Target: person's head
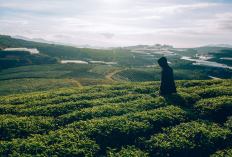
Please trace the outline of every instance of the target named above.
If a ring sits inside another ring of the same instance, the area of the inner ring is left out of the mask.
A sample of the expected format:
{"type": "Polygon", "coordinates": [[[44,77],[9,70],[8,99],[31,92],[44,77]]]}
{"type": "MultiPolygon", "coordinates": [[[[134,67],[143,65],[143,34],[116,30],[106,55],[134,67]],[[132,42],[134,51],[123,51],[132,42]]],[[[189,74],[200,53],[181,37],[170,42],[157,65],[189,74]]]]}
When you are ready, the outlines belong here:
{"type": "Polygon", "coordinates": [[[167,61],[166,57],[160,57],[157,61],[158,63],[162,68],[168,65],[167,62],[167,61]]]}

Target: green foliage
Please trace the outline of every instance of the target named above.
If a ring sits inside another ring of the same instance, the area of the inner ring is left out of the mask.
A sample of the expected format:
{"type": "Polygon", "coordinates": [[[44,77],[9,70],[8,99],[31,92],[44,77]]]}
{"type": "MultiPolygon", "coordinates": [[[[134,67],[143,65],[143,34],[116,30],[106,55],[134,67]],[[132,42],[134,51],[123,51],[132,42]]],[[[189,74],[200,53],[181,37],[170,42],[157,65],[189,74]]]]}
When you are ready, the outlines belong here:
{"type": "MultiPolygon", "coordinates": [[[[63,88],[46,91],[14,95],[0,96],[0,156],[111,156],[191,156],[230,155],[230,148],[232,147],[231,118],[231,80],[200,80],[186,81],[176,81],[176,84],[178,93],[164,96],[157,96],[160,82],[141,82],[117,83],[110,85],[99,85],[83,87],[63,88]]],[[[100,73],[104,73],[104,70],[98,69],[100,73]]],[[[8,73],[15,73],[14,69],[8,73]]],[[[68,66],[62,70],[67,71],[68,66]]],[[[55,70],[57,67],[50,66],[55,70]]],[[[86,68],[90,71],[91,67],[86,68]]]]}
{"type": "Polygon", "coordinates": [[[97,145],[95,141],[91,140],[83,135],[83,134],[75,132],[73,129],[66,129],[64,130],[55,132],[51,132],[47,135],[39,135],[35,134],[34,137],[29,138],[25,139],[14,139],[11,141],[0,141],[0,152],[1,156],[22,156],[20,155],[27,156],[78,156],[82,157],[87,156],[96,156],[96,152],[100,149],[99,145],[97,145]]]}
{"type": "Polygon", "coordinates": [[[170,127],[165,129],[163,129],[163,133],[159,133],[152,136],[146,143],[145,147],[149,151],[151,156],[152,154],[162,156],[207,156],[217,150],[217,149],[224,148],[232,141],[230,141],[231,135],[231,131],[227,129],[224,129],[215,124],[211,123],[207,121],[201,121],[197,122],[193,121],[188,123],[182,123],[174,127],[170,127]]]}
{"type": "Polygon", "coordinates": [[[171,50],[174,52],[182,56],[189,56],[189,57],[193,55],[196,55],[198,53],[197,50],[193,49],[189,48],[191,49],[187,49],[186,51],[179,51],[171,50]]]}
{"type": "Polygon", "coordinates": [[[5,58],[6,56],[10,56],[23,57],[31,54],[30,53],[29,51],[1,51],[0,54],[0,58],[5,58]]]}
{"type": "Polygon", "coordinates": [[[20,59],[14,58],[0,58],[0,65],[3,69],[16,67],[21,66],[25,66],[34,64],[28,59],[26,58],[18,58],[20,59]]]}
{"type": "Polygon", "coordinates": [[[79,82],[80,82],[81,85],[86,86],[98,85],[103,84],[111,84],[116,83],[110,80],[95,79],[80,78],[76,78],[75,80],[79,82]]]}
{"type": "Polygon", "coordinates": [[[204,73],[206,72],[199,70],[190,71],[192,70],[190,70],[174,69],[174,80],[206,80],[210,78],[204,73]]]}
{"type": "Polygon", "coordinates": [[[15,67],[18,63],[19,65],[19,59],[4,58],[0,58],[0,65],[3,69],[8,68],[15,67]]]}
{"type": "Polygon", "coordinates": [[[140,82],[149,81],[160,80],[160,70],[155,69],[151,69],[147,68],[148,69],[129,69],[119,72],[112,76],[113,79],[117,81],[124,82],[140,82]]]}
{"type": "MultiPolygon", "coordinates": [[[[117,73],[112,76],[113,79],[120,82],[136,82],[155,81],[159,81],[160,79],[160,73],[161,69],[149,68],[139,68],[135,69],[127,69],[123,71],[117,73]]],[[[204,80],[209,78],[204,74],[205,73],[190,71],[191,70],[186,70],[174,69],[173,71],[174,79],[177,80],[199,80],[197,79],[204,80]]]]}
{"type": "Polygon", "coordinates": [[[228,117],[228,120],[226,122],[225,124],[224,122],[224,125],[225,127],[230,129],[231,131],[232,129],[232,116],[228,117]]]}
{"type": "Polygon", "coordinates": [[[228,66],[232,66],[231,60],[227,60],[221,59],[219,58],[232,58],[232,50],[230,49],[223,49],[225,50],[221,50],[217,53],[210,53],[208,54],[213,56],[215,57],[209,60],[212,61],[228,65],[228,66]]]}
{"type": "MultiPolygon", "coordinates": [[[[6,95],[15,94],[29,93],[38,91],[42,91],[54,89],[69,87],[77,87],[77,84],[72,80],[74,79],[66,79],[44,78],[22,78],[24,79],[20,79],[4,80],[0,81],[0,87],[1,85],[0,91],[0,95],[2,96],[6,95]]],[[[86,81],[89,82],[90,82],[90,80],[86,81]]],[[[98,84],[98,82],[95,83],[98,84]]]]}
{"type": "Polygon", "coordinates": [[[138,57],[134,58],[130,56],[131,57],[125,58],[124,58],[118,62],[119,65],[123,65],[127,67],[134,66],[140,66],[149,65],[153,65],[153,62],[150,60],[144,59],[140,57],[138,57]]]}
{"type": "Polygon", "coordinates": [[[196,113],[201,115],[203,117],[201,118],[213,120],[220,123],[225,122],[227,117],[231,115],[232,109],[232,105],[231,107],[232,101],[232,96],[223,96],[221,97],[211,98],[207,99],[203,99],[197,102],[193,107],[196,113]]]}
{"type": "Polygon", "coordinates": [[[130,50],[101,50],[89,49],[83,48],[85,49],[81,49],[81,51],[86,52],[89,56],[91,59],[96,60],[102,60],[108,62],[113,61],[117,61],[123,59],[121,58],[131,57],[130,52],[130,50]]]}
{"type": "Polygon", "coordinates": [[[147,157],[149,153],[146,153],[142,151],[134,146],[129,146],[126,148],[122,147],[121,151],[117,152],[115,152],[115,151],[111,149],[107,152],[107,156],[112,157],[124,157],[122,156],[130,157],[128,156],[133,157],[147,157]]]}
{"type": "MultiPolygon", "coordinates": [[[[210,88],[200,89],[202,90],[197,90],[196,93],[197,94],[203,98],[208,98],[220,96],[227,95],[225,96],[230,96],[232,95],[231,90],[232,92],[232,87],[230,86],[228,87],[220,87],[210,88]]],[[[227,80],[230,81],[232,80],[227,80]]]]}
{"type": "Polygon", "coordinates": [[[169,95],[165,95],[163,96],[168,104],[173,105],[171,104],[176,105],[184,107],[191,108],[193,105],[194,104],[202,98],[198,95],[194,93],[188,94],[189,93],[179,92],[176,94],[176,93],[169,95]]]}
{"type": "MultiPolygon", "coordinates": [[[[1,65],[3,69],[11,68],[21,66],[32,65],[37,64],[35,65],[44,64],[52,64],[60,62],[58,58],[53,58],[47,55],[41,54],[36,54],[30,55],[30,52],[28,51],[1,51],[0,54],[0,67],[1,65]]],[[[1,37],[0,39],[1,41],[1,37]]]]}
{"type": "MultiPolygon", "coordinates": [[[[166,106],[164,100],[157,98],[157,100],[152,100],[154,101],[148,100],[148,102],[144,102],[140,100],[136,101],[134,100],[131,102],[125,104],[123,103],[117,103],[104,105],[98,106],[96,105],[92,108],[85,108],[79,111],[75,111],[69,114],[63,115],[59,117],[58,116],[60,125],[64,125],[66,123],[70,123],[76,121],[90,119],[103,117],[120,116],[121,116],[130,112],[130,113],[143,112],[143,111],[145,112],[140,114],[150,114],[147,111],[159,108],[159,107],[166,106]]],[[[190,118],[192,119],[195,117],[192,115],[190,116],[190,113],[188,113],[190,118]]],[[[166,114],[164,113],[163,113],[164,115],[166,114]]]]}
{"type": "Polygon", "coordinates": [[[86,103],[85,101],[79,102],[82,100],[90,100],[100,98],[107,98],[114,97],[117,95],[122,95],[127,93],[124,91],[115,91],[117,92],[112,91],[111,93],[104,93],[82,94],[81,96],[77,95],[70,95],[72,96],[57,99],[53,99],[49,102],[45,102],[46,106],[42,105],[44,104],[39,104],[41,105],[40,107],[36,107],[24,109],[20,110],[19,113],[21,115],[35,115],[52,116],[56,117],[57,116],[68,113],[74,110],[79,110],[84,107],[93,107],[94,105],[95,104],[100,104],[102,103],[86,103]],[[67,100],[67,104],[62,102],[66,102],[67,100]]]}
{"type": "Polygon", "coordinates": [[[226,149],[224,150],[220,150],[216,152],[212,155],[209,156],[211,157],[231,157],[232,155],[232,149],[227,149],[229,150],[226,149]]]}
{"type": "Polygon", "coordinates": [[[186,91],[189,90],[189,87],[196,87],[196,86],[200,88],[204,88],[202,89],[206,88],[204,87],[209,88],[209,86],[216,85],[224,84],[222,85],[225,86],[226,86],[227,82],[229,86],[231,85],[230,82],[230,80],[226,81],[218,79],[214,79],[216,80],[198,80],[186,81],[188,80],[177,81],[175,82],[177,86],[181,88],[181,87],[187,89],[186,91]]]}
{"type": "MultiPolygon", "coordinates": [[[[117,81],[122,82],[129,82],[160,81],[160,69],[149,68],[133,69],[124,69],[117,67],[113,67],[101,65],[85,64],[45,64],[41,65],[31,65],[1,70],[0,80],[0,84],[2,88],[0,90],[0,95],[16,94],[21,93],[39,91],[67,87],[76,86],[80,86],[77,82],[84,86],[101,84],[114,83],[117,81]],[[112,74],[111,78],[116,81],[110,80],[105,76],[112,74]]],[[[174,80],[183,79],[187,80],[192,79],[205,79],[205,76],[199,75],[186,70],[174,70],[174,80]]],[[[22,64],[21,59],[8,59],[4,62],[7,62],[7,65],[12,62],[16,62],[11,65],[15,65],[19,63],[22,64]],[[11,60],[11,62],[8,61],[11,60]]],[[[27,64],[31,64],[29,60],[27,64]]],[[[26,60],[24,63],[26,64],[26,60]]],[[[39,59],[36,60],[39,61],[39,59]]]]}
{"type": "Polygon", "coordinates": [[[2,70],[0,78],[0,80],[18,79],[21,78],[79,78],[98,79],[106,79],[104,75],[90,72],[87,71],[91,70],[94,66],[95,65],[77,64],[47,64],[43,65],[37,65],[21,67],[14,68],[3,70],[2,70]]]}
{"type": "Polygon", "coordinates": [[[107,75],[109,73],[113,72],[113,71],[121,69],[122,68],[115,67],[103,66],[99,65],[101,66],[95,66],[91,69],[87,72],[89,72],[98,74],[103,75],[107,75]]]}
{"type": "Polygon", "coordinates": [[[14,115],[6,114],[4,115],[0,115],[0,132],[1,136],[0,140],[9,140],[15,138],[24,138],[28,136],[32,133],[33,134],[40,134],[45,133],[55,128],[55,119],[48,117],[44,117],[40,116],[36,117],[37,116],[23,117],[18,117],[14,115]]]}
{"type": "Polygon", "coordinates": [[[41,54],[33,54],[35,55],[31,55],[27,57],[34,65],[49,64],[55,64],[60,62],[60,59],[56,57],[51,57],[47,55],[41,54]]]}

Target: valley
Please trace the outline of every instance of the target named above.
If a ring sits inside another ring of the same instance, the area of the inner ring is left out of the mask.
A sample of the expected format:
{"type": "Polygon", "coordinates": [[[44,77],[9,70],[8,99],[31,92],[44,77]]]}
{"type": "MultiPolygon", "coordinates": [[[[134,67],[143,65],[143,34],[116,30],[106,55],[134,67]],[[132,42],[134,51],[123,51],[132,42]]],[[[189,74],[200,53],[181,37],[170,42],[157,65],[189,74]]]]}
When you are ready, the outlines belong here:
{"type": "Polygon", "coordinates": [[[123,47],[97,50],[60,45],[31,42],[0,35],[0,44],[2,48],[0,52],[0,63],[1,67],[0,76],[0,156],[86,156],[109,156],[113,157],[120,156],[157,156],[161,157],[172,156],[186,156],[190,157],[201,156],[211,157],[232,155],[232,112],[231,108],[232,98],[231,60],[220,58],[230,58],[232,51],[228,49],[220,50],[216,53],[197,54],[195,49],[175,49],[171,46],[165,45],[143,46],[123,47]],[[177,93],[169,95],[157,96],[160,85],[160,68],[157,63],[157,58],[166,56],[173,70],[177,93]],[[24,47],[37,49],[39,53],[33,55],[24,47]],[[19,48],[23,51],[4,51],[5,48],[19,48]]]}

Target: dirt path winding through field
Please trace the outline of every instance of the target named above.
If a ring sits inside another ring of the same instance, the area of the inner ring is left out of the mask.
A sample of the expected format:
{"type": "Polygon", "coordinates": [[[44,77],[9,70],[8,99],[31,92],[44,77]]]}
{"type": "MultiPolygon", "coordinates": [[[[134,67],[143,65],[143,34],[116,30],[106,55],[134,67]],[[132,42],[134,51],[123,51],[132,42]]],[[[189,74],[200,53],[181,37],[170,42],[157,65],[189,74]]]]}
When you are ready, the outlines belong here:
{"type": "Polygon", "coordinates": [[[114,80],[111,78],[114,74],[115,74],[122,71],[126,70],[128,69],[123,69],[119,70],[116,70],[112,72],[107,74],[106,76],[105,74],[105,78],[114,82],[119,82],[114,80]]]}
{"type": "Polygon", "coordinates": [[[83,87],[81,83],[74,79],[72,79],[72,82],[76,83],[78,87],[83,87]]]}

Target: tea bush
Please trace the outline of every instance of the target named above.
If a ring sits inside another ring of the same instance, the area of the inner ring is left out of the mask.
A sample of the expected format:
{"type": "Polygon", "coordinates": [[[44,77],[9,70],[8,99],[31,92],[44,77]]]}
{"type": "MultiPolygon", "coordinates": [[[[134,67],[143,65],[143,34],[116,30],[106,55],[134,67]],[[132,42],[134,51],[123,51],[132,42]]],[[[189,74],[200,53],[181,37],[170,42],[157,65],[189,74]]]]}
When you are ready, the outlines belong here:
{"type": "Polygon", "coordinates": [[[218,149],[226,148],[228,144],[231,145],[231,131],[227,129],[224,129],[213,123],[206,121],[193,121],[188,123],[182,123],[176,126],[163,129],[163,133],[159,133],[154,135],[147,141],[145,141],[146,145],[145,147],[150,154],[162,156],[193,156],[191,157],[198,156],[208,156],[212,153],[218,149]]]}
{"type": "MultiPolygon", "coordinates": [[[[226,80],[212,80],[176,81],[177,93],[169,95],[157,96],[160,82],[152,82],[116,83],[109,85],[98,85],[82,87],[63,88],[40,92],[0,96],[0,156],[111,156],[176,156],[230,156],[232,145],[232,117],[231,106],[232,86],[231,79],[226,80]]],[[[64,68],[63,71],[68,70],[64,68]]]]}
{"type": "Polygon", "coordinates": [[[232,96],[221,96],[223,97],[219,97],[213,98],[203,99],[197,102],[193,107],[193,108],[197,114],[199,114],[203,117],[201,118],[212,120],[216,122],[222,123],[225,122],[227,117],[231,115],[232,109],[232,96]]]}

